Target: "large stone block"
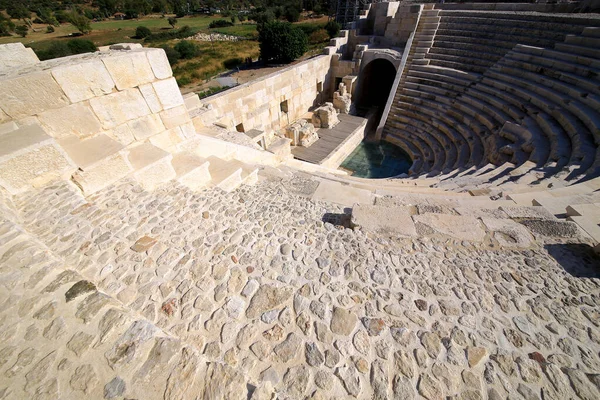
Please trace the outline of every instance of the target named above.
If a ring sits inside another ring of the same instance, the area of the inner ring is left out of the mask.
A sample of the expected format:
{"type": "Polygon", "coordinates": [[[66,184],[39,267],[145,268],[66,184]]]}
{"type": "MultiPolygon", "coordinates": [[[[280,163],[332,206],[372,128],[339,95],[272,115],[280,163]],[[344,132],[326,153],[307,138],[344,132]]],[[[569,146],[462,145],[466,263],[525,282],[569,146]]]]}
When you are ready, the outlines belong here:
{"type": "Polygon", "coordinates": [[[66,152],[81,170],[86,171],[102,163],[107,159],[122,150],[124,146],[106,135],[102,134],[86,140],[80,140],[76,138],[70,138],[59,141],[60,144],[66,152]]]}
{"type": "Polygon", "coordinates": [[[152,112],[153,113],[157,113],[163,110],[162,106],[152,84],[140,85],[139,89],[147,103],[152,112]]]}
{"type": "Polygon", "coordinates": [[[159,148],[167,151],[171,151],[176,148],[176,146],[184,141],[185,137],[182,132],[180,127],[176,127],[153,136],[149,138],[149,142],[153,145],[159,148]]]}
{"type": "Polygon", "coordinates": [[[156,78],[161,79],[166,79],[172,76],[172,70],[167,58],[164,50],[160,49],[147,49],[146,54],[150,63],[152,69],[156,78]]]}
{"type": "Polygon", "coordinates": [[[11,43],[0,45],[0,73],[7,73],[15,69],[22,67],[36,64],[40,62],[37,56],[32,49],[26,47],[21,43],[11,43]]]}
{"type": "Polygon", "coordinates": [[[50,110],[38,115],[38,120],[47,133],[56,138],[63,138],[75,135],[80,138],[91,136],[101,131],[102,127],[98,119],[87,103],[78,103],[56,110],[50,110]]]}
{"type": "Polygon", "coordinates": [[[133,135],[137,141],[142,141],[147,138],[162,132],[165,131],[165,127],[160,118],[159,114],[151,114],[127,123],[133,135]]]}
{"type": "Polygon", "coordinates": [[[89,60],[91,61],[76,63],[78,64],[60,66],[53,69],[51,73],[68,97],[70,101],[74,103],[100,96],[112,93],[115,87],[115,84],[102,61],[98,60],[89,60]]]}
{"type": "Polygon", "coordinates": [[[20,128],[0,135],[0,185],[6,189],[13,195],[34,186],[39,186],[56,179],[64,178],[72,173],[76,168],[74,164],[55,141],[38,126],[34,125],[20,128]]]}
{"type": "Polygon", "coordinates": [[[105,131],[105,134],[115,140],[124,145],[127,145],[131,143],[135,140],[134,135],[131,129],[128,124],[122,124],[108,131],[105,131]]]}
{"type": "Polygon", "coordinates": [[[176,174],[171,163],[172,155],[163,150],[148,143],[144,143],[130,148],[129,160],[135,171],[133,175],[136,180],[147,190],[151,190],[160,184],[175,178],[176,174]]]}
{"type": "Polygon", "coordinates": [[[128,160],[126,151],[121,151],[109,157],[93,167],[85,171],[77,171],[72,177],[73,182],[87,195],[92,194],[104,188],[129,174],[133,170],[128,160]]]}
{"type": "Polygon", "coordinates": [[[154,81],[155,77],[145,51],[142,50],[138,51],[128,51],[111,53],[109,57],[103,58],[103,61],[118,89],[121,90],[134,87],[154,81]]]}
{"type": "Polygon", "coordinates": [[[151,113],[151,112],[144,98],[138,89],[128,89],[123,91],[100,97],[95,98],[90,100],[90,104],[95,113],[99,118],[104,129],[110,129],[127,122],[142,117],[151,113]]]}
{"type": "Polygon", "coordinates": [[[185,104],[179,88],[175,79],[176,78],[171,78],[164,80],[153,82],[152,84],[160,102],[162,106],[165,110],[173,108],[180,105],[185,104]]]}
{"type": "Polygon", "coordinates": [[[167,110],[162,111],[160,114],[161,119],[168,130],[177,126],[185,124],[191,121],[187,110],[184,105],[183,105],[167,110]]]}
{"type": "Polygon", "coordinates": [[[22,118],[49,110],[63,107],[69,104],[67,97],[52,76],[50,72],[44,71],[9,78],[0,80],[0,108],[9,116],[14,119],[22,118]]]}
{"type": "Polygon", "coordinates": [[[388,207],[366,204],[355,204],[352,209],[352,213],[351,222],[354,227],[360,227],[366,231],[373,232],[388,236],[401,236],[416,237],[417,233],[412,217],[411,207],[405,206],[388,207]]]}

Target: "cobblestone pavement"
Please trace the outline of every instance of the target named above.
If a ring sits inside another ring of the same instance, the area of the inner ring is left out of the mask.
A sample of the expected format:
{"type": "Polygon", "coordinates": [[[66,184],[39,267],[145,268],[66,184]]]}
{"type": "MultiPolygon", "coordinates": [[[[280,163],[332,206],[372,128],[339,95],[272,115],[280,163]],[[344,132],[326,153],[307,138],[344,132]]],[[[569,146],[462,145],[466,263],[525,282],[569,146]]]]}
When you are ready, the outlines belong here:
{"type": "Polygon", "coordinates": [[[482,399],[600,399],[600,280],[597,259],[571,252],[567,245],[516,250],[439,238],[391,240],[321,222],[344,214],[342,207],[309,200],[304,193],[311,183],[290,177],[263,181],[228,194],[215,189],[194,193],[174,183],[150,193],[131,182],[123,182],[86,199],[75,188],[64,182],[11,199],[1,198],[3,220],[0,226],[0,393],[1,399],[102,399],[249,399],[270,399],[273,392],[281,399],[330,399],[337,398],[386,399],[440,398],[482,399]]]}

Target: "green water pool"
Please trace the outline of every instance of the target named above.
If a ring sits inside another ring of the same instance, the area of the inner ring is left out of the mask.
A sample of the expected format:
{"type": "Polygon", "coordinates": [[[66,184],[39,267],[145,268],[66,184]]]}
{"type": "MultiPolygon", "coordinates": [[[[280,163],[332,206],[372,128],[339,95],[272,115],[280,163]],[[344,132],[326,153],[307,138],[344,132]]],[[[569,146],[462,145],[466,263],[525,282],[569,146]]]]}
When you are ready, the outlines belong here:
{"type": "Polygon", "coordinates": [[[385,178],[407,173],[412,163],[410,156],[402,149],[388,142],[382,141],[378,143],[373,143],[361,142],[357,148],[344,160],[340,166],[345,169],[352,171],[352,176],[364,178],[385,178]]]}

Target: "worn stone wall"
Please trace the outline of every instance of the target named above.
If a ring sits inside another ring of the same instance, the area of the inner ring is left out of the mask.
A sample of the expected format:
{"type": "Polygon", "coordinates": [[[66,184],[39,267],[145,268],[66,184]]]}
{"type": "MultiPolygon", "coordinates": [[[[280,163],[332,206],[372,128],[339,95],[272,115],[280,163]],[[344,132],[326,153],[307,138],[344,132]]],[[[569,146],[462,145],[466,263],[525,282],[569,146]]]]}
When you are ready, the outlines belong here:
{"type": "Polygon", "coordinates": [[[15,122],[19,127],[36,124],[42,127],[47,134],[59,141],[90,138],[100,134],[105,134],[123,145],[146,139],[158,147],[167,149],[194,132],[193,127],[163,49],[139,49],[100,52],[17,66],[0,74],[0,123],[15,122]]]}
{"type": "Polygon", "coordinates": [[[330,98],[333,82],[331,78],[330,68],[332,55],[321,55],[262,78],[231,89],[203,100],[204,105],[209,105],[208,109],[200,117],[200,123],[208,126],[217,123],[233,130],[241,123],[244,130],[257,129],[266,131],[269,139],[278,131],[299,118],[311,108],[330,98]]]}

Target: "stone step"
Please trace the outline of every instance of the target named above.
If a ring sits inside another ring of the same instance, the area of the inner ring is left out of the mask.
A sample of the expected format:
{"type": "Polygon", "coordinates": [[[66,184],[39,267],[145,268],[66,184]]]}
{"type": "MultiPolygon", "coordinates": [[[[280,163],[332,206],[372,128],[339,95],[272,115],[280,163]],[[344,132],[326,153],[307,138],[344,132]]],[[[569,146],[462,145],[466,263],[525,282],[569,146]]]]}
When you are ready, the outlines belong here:
{"type": "Polygon", "coordinates": [[[176,174],[171,163],[173,155],[149,143],[143,143],[129,148],[129,152],[128,159],[134,169],[133,176],[145,190],[152,190],[161,184],[176,178],[176,174]]]}
{"type": "Polygon", "coordinates": [[[600,203],[590,203],[588,204],[584,204],[570,205],[566,207],[566,213],[568,217],[572,217],[579,216],[588,218],[592,222],[597,224],[600,223],[600,203]]]}
{"type": "Polygon", "coordinates": [[[569,44],[573,44],[581,46],[589,47],[593,49],[597,49],[600,48],[600,38],[598,37],[586,36],[568,35],[565,39],[565,43],[569,44]]]}
{"type": "Polygon", "coordinates": [[[588,217],[580,216],[569,216],[566,220],[576,223],[595,243],[594,250],[596,253],[600,253],[600,226],[597,222],[591,221],[588,217]]]}
{"type": "Polygon", "coordinates": [[[582,36],[598,38],[600,38],[600,28],[598,27],[587,27],[583,29],[582,36]]]}
{"type": "Polygon", "coordinates": [[[211,185],[227,192],[230,192],[238,188],[244,181],[248,174],[244,175],[243,163],[234,160],[226,161],[214,156],[207,157],[209,165],[208,169],[212,178],[211,185]]]}
{"type": "Polygon", "coordinates": [[[19,128],[17,124],[13,121],[11,121],[4,123],[0,124],[0,135],[6,133],[11,132],[18,129],[19,128]]]}
{"type": "Polygon", "coordinates": [[[196,93],[189,93],[183,96],[184,103],[189,113],[190,111],[200,108],[202,104],[199,97],[196,93]]]}
{"type": "Polygon", "coordinates": [[[32,187],[36,187],[57,179],[66,179],[78,168],[61,146],[38,125],[31,125],[15,129],[0,135],[0,185],[13,194],[22,192],[32,187]]]}
{"type": "Polygon", "coordinates": [[[209,161],[192,153],[186,152],[181,152],[173,155],[172,164],[176,174],[176,180],[185,186],[195,191],[204,188],[211,180],[211,176],[209,170],[209,161]]]}
{"type": "Polygon", "coordinates": [[[551,213],[558,217],[566,217],[567,213],[566,208],[571,205],[600,202],[600,193],[596,194],[575,195],[556,197],[551,195],[547,196],[533,197],[532,204],[535,206],[542,206],[551,213]]]}

